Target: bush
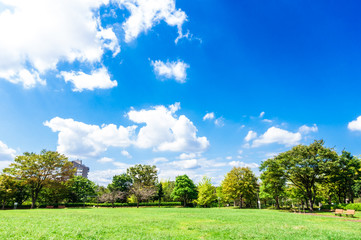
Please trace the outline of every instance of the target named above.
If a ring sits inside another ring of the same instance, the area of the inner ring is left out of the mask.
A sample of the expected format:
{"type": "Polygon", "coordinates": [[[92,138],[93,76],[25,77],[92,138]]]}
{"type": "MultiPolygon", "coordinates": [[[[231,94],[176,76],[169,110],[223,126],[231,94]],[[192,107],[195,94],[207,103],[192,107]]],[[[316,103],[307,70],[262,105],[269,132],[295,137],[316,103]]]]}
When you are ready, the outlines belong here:
{"type": "Polygon", "coordinates": [[[350,210],[352,210],[361,211],[361,203],[352,203],[347,205],[346,205],[345,209],[350,210]]]}
{"type": "MultiPolygon", "coordinates": [[[[100,207],[112,207],[113,205],[110,203],[69,203],[65,203],[67,204],[63,204],[67,207],[83,207],[84,205],[87,207],[99,206],[100,207]]],[[[115,207],[136,207],[137,205],[137,203],[114,203],[114,208],[115,207]]],[[[180,206],[182,205],[181,202],[161,202],[160,206],[180,206]]],[[[139,206],[157,206],[160,204],[157,202],[152,202],[148,203],[139,203],[139,206]]]]}

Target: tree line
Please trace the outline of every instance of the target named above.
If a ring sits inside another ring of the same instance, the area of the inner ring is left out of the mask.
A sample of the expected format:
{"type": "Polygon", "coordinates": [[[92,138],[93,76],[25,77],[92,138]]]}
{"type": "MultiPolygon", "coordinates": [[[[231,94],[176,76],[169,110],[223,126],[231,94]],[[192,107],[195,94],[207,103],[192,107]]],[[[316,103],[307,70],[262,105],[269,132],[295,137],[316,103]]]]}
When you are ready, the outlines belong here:
{"type": "Polygon", "coordinates": [[[235,167],[227,173],[219,186],[214,186],[210,178],[206,176],[196,185],[187,175],[176,176],[175,181],[168,180],[159,182],[156,166],[138,164],[128,168],[125,173],[114,176],[111,183],[106,187],[97,185],[93,182],[80,176],[74,176],[75,169],[67,157],[57,152],[43,150],[40,154],[28,153],[16,157],[11,165],[4,169],[0,177],[0,199],[3,210],[6,206],[11,206],[16,202],[19,206],[30,201],[32,209],[38,204],[56,205],[66,202],[70,203],[91,202],[111,203],[114,208],[116,203],[136,203],[138,207],[141,202],[158,202],[160,207],[161,202],[181,201],[184,206],[198,206],[202,207],[223,206],[255,207],[272,205],[276,208],[302,205],[313,211],[315,204],[352,203],[361,195],[361,160],[345,151],[338,155],[334,149],[325,147],[323,140],[318,140],[309,145],[298,145],[263,162],[260,167],[260,175],[259,179],[250,168],[242,167],[235,167]]]}

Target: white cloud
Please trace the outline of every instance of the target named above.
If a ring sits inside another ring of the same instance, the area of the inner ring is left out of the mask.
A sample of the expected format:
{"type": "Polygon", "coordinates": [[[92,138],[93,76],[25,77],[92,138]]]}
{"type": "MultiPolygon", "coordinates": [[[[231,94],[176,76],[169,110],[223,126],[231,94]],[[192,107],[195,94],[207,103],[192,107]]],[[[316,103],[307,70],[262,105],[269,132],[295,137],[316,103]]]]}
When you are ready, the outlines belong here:
{"type": "Polygon", "coordinates": [[[13,161],[16,156],[16,150],[13,149],[8,147],[6,144],[1,141],[0,142],[0,161],[13,161]]]}
{"type": "Polygon", "coordinates": [[[100,159],[96,162],[105,163],[114,162],[114,159],[106,157],[104,157],[100,159]]]}
{"type": "Polygon", "coordinates": [[[250,141],[256,138],[257,137],[257,133],[251,130],[250,130],[246,136],[245,139],[245,141],[249,142],[250,141]]]}
{"type": "Polygon", "coordinates": [[[93,181],[100,185],[105,186],[106,186],[113,181],[112,180],[113,176],[118,175],[119,175],[126,172],[126,168],[119,168],[115,169],[99,170],[92,171],[89,171],[89,177],[88,175],[89,180],[93,181]]]}
{"type": "Polygon", "coordinates": [[[232,160],[232,156],[227,156],[226,159],[228,160],[232,160]]]}
{"type": "Polygon", "coordinates": [[[8,147],[6,144],[1,141],[0,142],[0,170],[9,166],[13,161],[16,156],[16,150],[13,149],[8,147]]]}
{"type": "Polygon", "coordinates": [[[310,127],[305,125],[304,125],[299,128],[299,132],[301,133],[306,134],[313,132],[317,132],[318,130],[318,128],[316,124],[314,124],[314,125],[310,127]]]}
{"type": "Polygon", "coordinates": [[[100,20],[97,16],[98,10],[101,6],[108,4],[108,0],[92,0],[88,1],[80,0],[34,0],[30,1],[26,0],[0,0],[2,7],[0,11],[0,30],[1,34],[0,43],[0,77],[12,82],[22,84],[25,88],[33,87],[38,84],[44,85],[45,81],[40,77],[48,71],[56,69],[59,62],[64,61],[72,63],[76,60],[92,65],[93,63],[100,62],[103,54],[107,49],[111,51],[116,55],[120,50],[119,45],[112,28],[102,29],[100,20]]]}
{"type": "Polygon", "coordinates": [[[215,116],[214,112],[210,112],[212,113],[208,113],[203,117],[203,121],[210,120],[214,119],[215,117],[215,116]]]}
{"type": "Polygon", "coordinates": [[[223,127],[224,125],[224,119],[225,118],[221,117],[219,118],[218,118],[214,121],[215,125],[219,127],[223,127]]]}
{"type": "Polygon", "coordinates": [[[83,72],[73,72],[75,71],[67,72],[61,72],[61,77],[62,75],[65,81],[66,82],[72,82],[74,86],[73,91],[78,92],[82,92],[83,90],[106,89],[112,88],[117,86],[117,81],[112,81],[109,74],[107,69],[103,66],[104,67],[91,71],[90,75],[83,72]]]}
{"type": "Polygon", "coordinates": [[[357,119],[348,123],[348,129],[352,131],[361,131],[361,116],[357,117],[357,119]]]}
{"type": "Polygon", "coordinates": [[[274,122],[272,120],[268,119],[263,119],[262,122],[270,123],[274,122]]]}
{"type": "Polygon", "coordinates": [[[262,118],[265,114],[264,110],[263,112],[260,113],[259,118],[262,118]]]}
{"type": "Polygon", "coordinates": [[[178,158],[183,160],[186,159],[190,159],[195,158],[200,156],[202,154],[196,153],[182,153],[178,158]]]}
{"type": "MultiPolygon", "coordinates": [[[[91,125],[69,119],[64,119],[57,117],[45,122],[44,125],[49,127],[54,132],[58,132],[58,145],[57,150],[71,157],[79,158],[96,157],[101,153],[106,151],[110,147],[128,147],[131,145],[141,148],[151,148],[155,151],[168,151],[192,153],[199,153],[207,149],[209,145],[207,138],[197,136],[197,129],[189,119],[185,115],[177,116],[174,113],[179,110],[181,104],[177,103],[168,107],[162,106],[157,106],[147,110],[144,109],[139,111],[131,110],[127,115],[131,121],[141,125],[146,124],[141,128],[136,136],[135,130],[138,127],[134,125],[129,127],[119,126],[112,124],[99,126],[97,125],[91,125]]],[[[124,151],[122,154],[127,155],[124,151]]]]}
{"type": "Polygon", "coordinates": [[[177,161],[170,163],[174,166],[178,168],[185,169],[196,169],[201,167],[201,165],[199,164],[197,159],[190,159],[188,160],[177,161]]]}
{"type": "Polygon", "coordinates": [[[122,169],[126,169],[130,167],[131,165],[125,163],[119,162],[114,162],[116,161],[112,162],[114,166],[115,166],[122,169]]]}
{"type": "Polygon", "coordinates": [[[168,61],[165,63],[159,60],[155,61],[152,61],[151,64],[152,65],[157,76],[162,77],[169,79],[174,79],[178,82],[181,83],[185,83],[186,81],[187,75],[186,71],[189,66],[189,65],[179,60],[176,62],[168,62],[168,61]]]}
{"type": "Polygon", "coordinates": [[[134,126],[126,127],[120,126],[118,127],[113,124],[99,126],[95,125],[90,125],[80,122],[75,121],[72,119],[64,119],[56,117],[44,123],[44,125],[49,127],[54,132],[59,132],[58,137],[58,145],[57,149],[58,151],[71,157],[79,158],[84,157],[96,156],[107,150],[108,147],[128,147],[131,143],[130,139],[136,127],[134,126]]]}
{"type": "Polygon", "coordinates": [[[122,155],[128,158],[132,158],[131,154],[127,151],[126,150],[122,150],[121,153],[122,155]]]}
{"type": "Polygon", "coordinates": [[[290,146],[295,145],[300,143],[302,137],[300,133],[298,132],[294,133],[275,127],[271,127],[262,135],[258,138],[253,141],[252,147],[260,147],[258,146],[274,143],[282,144],[288,146],[290,146]]]}
{"type": "Polygon", "coordinates": [[[239,161],[233,161],[229,163],[230,166],[235,167],[246,167],[253,168],[257,168],[260,166],[256,163],[246,163],[239,161]]]}
{"type": "MultiPolygon", "coordinates": [[[[45,78],[50,69],[57,73],[63,70],[58,63],[63,62],[71,64],[76,61],[80,62],[81,68],[86,67],[90,73],[85,73],[84,69],[71,69],[61,75],[75,85],[74,91],[91,90],[97,88],[106,89],[117,86],[116,81],[111,81],[108,73],[104,67],[99,69],[93,67],[102,64],[104,52],[111,51],[115,57],[120,51],[119,39],[112,26],[102,27],[102,17],[100,13],[101,7],[108,7],[115,2],[121,11],[129,11],[130,15],[122,24],[125,35],[125,41],[129,42],[135,39],[141,32],[146,32],[163,20],[170,26],[176,26],[178,30],[177,42],[180,38],[189,37],[189,33],[183,35],[182,26],[187,19],[185,12],[175,7],[175,0],[56,0],[0,0],[0,30],[1,34],[0,43],[0,78],[16,84],[21,84],[26,88],[47,84],[45,78]]],[[[172,75],[177,81],[184,82],[186,78],[185,69],[190,66],[180,61],[172,71],[172,75]]]]}
{"type": "Polygon", "coordinates": [[[171,106],[167,108],[164,106],[156,106],[149,110],[143,110],[137,111],[133,110],[128,113],[128,116],[130,120],[136,123],[141,124],[145,123],[147,125],[140,129],[137,137],[136,146],[140,148],[152,148],[156,151],[194,152],[201,152],[208,148],[209,143],[206,137],[197,137],[197,129],[189,119],[184,114],[178,117],[174,114],[179,108],[179,103],[177,107],[171,106]]]}
{"type": "Polygon", "coordinates": [[[164,157],[157,157],[159,158],[154,158],[152,162],[152,164],[163,163],[168,162],[168,159],[164,157]]]}
{"type": "Polygon", "coordinates": [[[137,38],[140,33],[146,32],[156,25],[161,21],[165,21],[168,25],[173,26],[177,26],[178,30],[178,37],[176,41],[183,37],[182,31],[182,27],[183,23],[187,20],[187,15],[181,9],[176,9],[175,4],[175,0],[151,0],[153,1],[145,0],[113,0],[118,3],[120,7],[124,7],[130,12],[130,16],[123,24],[123,28],[125,32],[125,41],[129,42],[137,38]]]}

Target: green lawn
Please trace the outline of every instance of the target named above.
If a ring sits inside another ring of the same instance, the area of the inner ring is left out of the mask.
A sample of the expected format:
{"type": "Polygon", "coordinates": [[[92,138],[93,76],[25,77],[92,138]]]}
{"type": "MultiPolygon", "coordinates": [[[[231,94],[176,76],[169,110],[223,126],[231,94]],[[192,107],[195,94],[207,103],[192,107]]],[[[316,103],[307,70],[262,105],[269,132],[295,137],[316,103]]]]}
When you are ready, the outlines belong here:
{"type": "Polygon", "coordinates": [[[210,209],[172,208],[118,208],[114,209],[106,208],[93,209],[49,209],[27,210],[14,210],[0,211],[0,239],[361,239],[361,222],[353,222],[340,218],[333,218],[318,216],[311,216],[271,210],[229,209],[224,208],[220,209],[214,208],[210,209]]]}

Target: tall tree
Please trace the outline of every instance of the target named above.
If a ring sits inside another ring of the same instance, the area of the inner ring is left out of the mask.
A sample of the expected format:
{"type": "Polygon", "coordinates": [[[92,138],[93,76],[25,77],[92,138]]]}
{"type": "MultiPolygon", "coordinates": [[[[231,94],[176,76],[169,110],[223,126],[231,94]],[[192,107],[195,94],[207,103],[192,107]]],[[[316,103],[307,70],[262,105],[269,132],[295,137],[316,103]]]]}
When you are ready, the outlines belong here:
{"type": "Polygon", "coordinates": [[[171,195],[173,199],[179,199],[184,202],[183,203],[185,207],[188,202],[189,200],[196,199],[197,197],[197,190],[195,185],[193,181],[186,175],[176,176],[175,186],[171,195]]]}
{"type": "Polygon", "coordinates": [[[272,159],[270,159],[263,162],[262,163],[260,167],[260,171],[262,171],[260,178],[262,181],[262,185],[261,189],[264,196],[266,196],[264,193],[268,194],[268,196],[272,197],[275,201],[276,208],[279,209],[280,208],[279,201],[280,197],[285,194],[286,182],[286,178],[282,168],[281,165],[272,159]]]}
{"type": "Polygon", "coordinates": [[[108,185],[108,187],[109,189],[123,192],[128,192],[132,184],[132,179],[128,174],[124,173],[120,175],[117,175],[113,176],[113,178],[112,183],[108,185]]]}
{"type": "Polygon", "coordinates": [[[330,184],[332,184],[337,190],[338,201],[340,202],[349,203],[346,201],[353,202],[354,200],[354,187],[361,176],[360,171],[361,173],[361,164],[360,159],[354,156],[350,153],[346,151],[342,151],[342,153],[334,163],[332,166],[327,178],[330,184]]]}
{"type": "Polygon", "coordinates": [[[0,199],[3,211],[5,208],[6,204],[12,200],[14,198],[16,190],[16,182],[14,178],[14,177],[5,174],[1,174],[0,177],[0,199]]]}
{"type": "Polygon", "coordinates": [[[156,166],[138,164],[134,166],[127,169],[127,175],[129,175],[132,180],[133,183],[139,183],[145,186],[155,186],[157,182],[158,179],[156,166]]]}
{"type": "Polygon", "coordinates": [[[252,169],[246,168],[234,167],[231,171],[227,173],[225,178],[222,183],[222,190],[224,197],[228,200],[233,199],[235,207],[238,200],[242,209],[242,204],[244,200],[248,202],[248,205],[250,205],[251,201],[255,199],[258,188],[257,178],[251,170],[252,169]]]}
{"type": "Polygon", "coordinates": [[[158,178],[156,166],[138,164],[134,166],[127,169],[127,175],[129,175],[132,181],[132,186],[130,190],[131,193],[136,197],[137,201],[137,207],[139,207],[139,203],[142,201],[146,201],[153,197],[156,193],[157,191],[156,186],[158,178]]]}
{"type": "Polygon", "coordinates": [[[82,202],[88,196],[92,196],[96,195],[96,187],[95,183],[88,179],[81,176],[75,176],[67,181],[68,195],[70,201],[73,202],[82,202]]]}
{"type": "Polygon", "coordinates": [[[325,180],[326,173],[338,158],[337,152],[330,148],[324,147],[324,140],[314,141],[314,142],[308,146],[304,145],[299,145],[286,152],[280,154],[272,160],[277,162],[283,170],[286,178],[289,181],[301,191],[307,200],[310,209],[312,212],[317,192],[317,183],[322,184],[325,180]]]}
{"type": "Polygon", "coordinates": [[[158,200],[159,202],[159,206],[160,208],[161,201],[165,194],[164,195],[163,187],[162,183],[158,183],[157,186],[157,192],[155,196],[154,200],[158,200]]]}
{"type": "Polygon", "coordinates": [[[205,176],[204,176],[202,180],[199,182],[198,187],[198,197],[196,201],[198,205],[208,207],[214,202],[217,200],[216,189],[212,184],[211,181],[211,179],[205,176]]]}
{"type": "Polygon", "coordinates": [[[7,168],[2,171],[13,176],[19,179],[24,180],[29,187],[32,200],[31,208],[34,208],[40,192],[44,187],[52,181],[61,181],[63,182],[70,178],[74,173],[73,163],[69,162],[67,157],[57,152],[43,150],[40,154],[30,153],[26,152],[21,156],[17,156],[12,164],[7,168]]]}
{"type": "Polygon", "coordinates": [[[165,181],[161,181],[162,186],[164,193],[163,201],[168,202],[172,201],[173,200],[171,196],[172,193],[174,188],[175,182],[173,181],[167,180],[165,181]]]}

